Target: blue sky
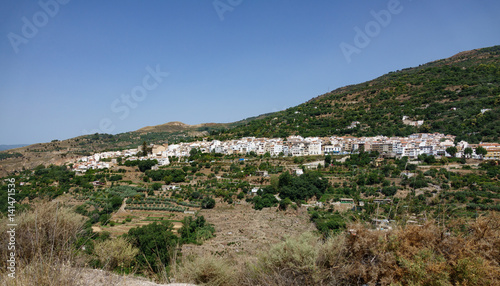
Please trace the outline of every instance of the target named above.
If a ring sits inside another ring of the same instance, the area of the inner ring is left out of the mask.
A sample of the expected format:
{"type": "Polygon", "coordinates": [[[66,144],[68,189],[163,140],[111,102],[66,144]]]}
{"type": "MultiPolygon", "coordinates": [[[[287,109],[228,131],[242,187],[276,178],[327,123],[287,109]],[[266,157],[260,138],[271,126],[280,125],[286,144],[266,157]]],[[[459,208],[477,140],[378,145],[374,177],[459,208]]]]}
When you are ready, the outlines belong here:
{"type": "Polygon", "coordinates": [[[13,0],[1,2],[0,11],[0,144],[34,143],[69,138],[89,133],[118,133],[173,121],[195,124],[207,122],[231,122],[261,114],[285,109],[342,86],[367,81],[385,73],[447,57],[462,51],[500,44],[500,2],[495,0],[485,1],[460,0],[308,1],[284,0],[148,1],[44,0],[38,1],[13,0]],[[340,46],[350,47],[347,53],[340,46]]]}

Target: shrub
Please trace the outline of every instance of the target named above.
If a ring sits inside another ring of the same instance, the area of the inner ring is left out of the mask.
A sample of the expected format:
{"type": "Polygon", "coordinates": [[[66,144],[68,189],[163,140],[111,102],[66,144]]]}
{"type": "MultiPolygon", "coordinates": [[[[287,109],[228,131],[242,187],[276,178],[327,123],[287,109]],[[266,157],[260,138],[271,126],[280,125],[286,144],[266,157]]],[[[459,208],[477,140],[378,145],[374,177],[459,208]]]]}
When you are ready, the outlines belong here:
{"type": "Polygon", "coordinates": [[[266,207],[273,207],[277,205],[278,201],[274,195],[270,193],[264,193],[264,194],[256,196],[252,199],[253,205],[254,203],[254,209],[259,210],[261,210],[266,207]]]}
{"type": "Polygon", "coordinates": [[[193,221],[193,217],[185,217],[182,222],[183,226],[177,231],[181,236],[183,243],[192,243],[201,244],[203,241],[212,237],[215,231],[214,227],[210,224],[206,222],[205,218],[202,216],[198,216],[193,221]]]}
{"type": "Polygon", "coordinates": [[[129,267],[131,263],[140,250],[135,247],[128,241],[122,237],[117,237],[117,238],[96,243],[94,247],[95,252],[99,260],[104,267],[111,270],[115,269],[119,266],[125,267],[129,267]]]}
{"type": "MultiPolygon", "coordinates": [[[[84,217],[75,213],[71,208],[63,207],[55,203],[42,203],[34,206],[32,210],[19,214],[16,218],[16,258],[28,264],[32,259],[38,255],[46,255],[50,253],[59,259],[67,259],[70,255],[70,250],[77,239],[82,232],[85,219],[84,217]]],[[[5,242],[9,241],[9,236],[7,224],[7,218],[1,219],[0,230],[0,241],[5,242]]],[[[0,257],[7,257],[8,251],[7,247],[0,247],[0,257]]],[[[6,268],[6,260],[2,259],[0,265],[2,268],[6,268]]]]}
{"type": "Polygon", "coordinates": [[[260,255],[254,267],[247,269],[248,272],[247,277],[249,285],[317,285],[317,280],[315,276],[317,269],[316,262],[318,255],[318,249],[316,246],[319,239],[311,233],[303,233],[300,237],[290,238],[279,244],[275,245],[268,251],[260,255]]]}
{"type": "MultiPolygon", "coordinates": [[[[84,217],[74,212],[70,208],[62,207],[55,203],[44,203],[33,205],[31,210],[20,214],[16,218],[16,270],[15,279],[8,278],[6,259],[0,259],[0,281],[3,281],[2,285],[78,285],[81,281],[77,278],[81,271],[74,259],[74,243],[83,235],[84,217]]],[[[4,243],[9,241],[9,236],[6,218],[0,220],[0,240],[3,244],[0,248],[0,257],[7,258],[10,251],[4,243]]]]}
{"type": "Polygon", "coordinates": [[[386,186],[388,187],[383,187],[381,191],[385,196],[394,196],[397,192],[398,188],[395,186],[386,186]]]}
{"type": "Polygon", "coordinates": [[[198,285],[238,285],[238,271],[233,265],[233,264],[226,260],[218,257],[206,255],[208,256],[196,257],[186,261],[178,269],[178,271],[175,276],[177,280],[188,283],[194,283],[198,285]]]}
{"type": "Polygon", "coordinates": [[[324,213],[321,217],[315,210],[311,214],[311,220],[315,223],[317,228],[324,236],[328,236],[332,233],[338,233],[342,231],[346,228],[346,223],[344,218],[338,211],[334,213],[324,213]]]}
{"type": "Polygon", "coordinates": [[[141,251],[143,255],[138,255],[137,260],[142,267],[151,266],[155,272],[159,270],[165,265],[169,264],[171,255],[177,246],[178,242],[178,237],[172,232],[173,226],[171,222],[165,220],[140,227],[130,229],[127,236],[130,239],[131,243],[141,251]]]}
{"type": "Polygon", "coordinates": [[[109,179],[109,181],[119,181],[123,179],[123,176],[121,175],[112,175],[109,179]]]}
{"type": "Polygon", "coordinates": [[[204,209],[211,209],[215,207],[215,203],[216,204],[214,199],[209,197],[205,197],[202,201],[201,206],[204,209]]]}
{"type": "Polygon", "coordinates": [[[288,198],[286,198],[282,200],[279,203],[279,209],[285,211],[290,204],[292,204],[292,201],[288,198]]]}

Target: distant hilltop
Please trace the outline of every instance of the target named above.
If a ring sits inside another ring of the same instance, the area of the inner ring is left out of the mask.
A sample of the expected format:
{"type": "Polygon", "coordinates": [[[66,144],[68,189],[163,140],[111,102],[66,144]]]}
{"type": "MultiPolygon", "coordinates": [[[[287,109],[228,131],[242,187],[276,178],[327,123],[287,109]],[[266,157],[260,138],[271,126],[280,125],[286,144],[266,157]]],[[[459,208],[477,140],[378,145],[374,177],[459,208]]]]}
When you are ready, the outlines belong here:
{"type": "Polygon", "coordinates": [[[152,132],[180,132],[188,130],[191,131],[196,131],[205,127],[208,128],[223,128],[228,127],[228,124],[220,123],[206,123],[191,125],[178,121],[169,122],[164,124],[153,126],[147,126],[137,130],[135,132],[139,133],[152,132]]]}

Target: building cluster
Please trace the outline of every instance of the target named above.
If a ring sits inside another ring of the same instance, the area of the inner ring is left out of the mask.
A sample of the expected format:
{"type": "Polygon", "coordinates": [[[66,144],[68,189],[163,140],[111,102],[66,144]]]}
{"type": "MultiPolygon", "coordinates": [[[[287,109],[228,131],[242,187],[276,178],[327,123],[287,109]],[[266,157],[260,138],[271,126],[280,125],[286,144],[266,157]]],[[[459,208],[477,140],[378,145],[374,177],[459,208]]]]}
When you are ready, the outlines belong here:
{"type": "Polygon", "coordinates": [[[412,120],[408,117],[410,116],[403,116],[402,120],[403,122],[403,124],[412,126],[419,127],[423,125],[424,124],[424,120],[416,120],[418,121],[412,120]]]}
{"type": "Polygon", "coordinates": [[[107,152],[97,153],[92,155],[79,158],[73,165],[73,170],[80,172],[84,172],[90,169],[102,169],[110,167],[110,162],[102,161],[100,159],[108,158],[112,158],[119,157],[121,152],[107,152]]]}
{"type": "Polygon", "coordinates": [[[157,159],[160,166],[169,164],[169,158],[163,155],[153,155],[151,154],[147,157],[139,157],[138,154],[140,150],[136,149],[127,149],[129,150],[117,151],[111,151],[96,153],[90,156],[82,157],[73,162],[73,170],[80,172],[85,172],[90,169],[101,169],[108,168],[113,165],[117,165],[117,158],[125,158],[125,160],[138,160],[153,159],[157,159]]]}
{"type": "Polygon", "coordinates": [[[449,147],[457,147],[456,157],[464,156],[464,150],[469,147],[473,149],[472,158],[479,158],[474,151],[479,145],[488,151],[484,159],[500,159],[500,143],[490,143],[470,144],[464,141],[454,144],[455,136],[436,133],[420,133],[404,137],[388,137],[384,136],[366,137],[341,136],[321,137],[312,137],[290,136],[285,139],[279,138],[264,138],[246,137],[238,139],[223,141],[218,140],[208,141],[207,140],[174,144],[154,145],[150,146],[151,152],[147,157],[137,156],[141,148],[120,151],[104,152],[81,158],[73,165],[75,170],[85,171],[91,169],[109,168],[109,164],[116,163],[116,158],[121,157],[127,160],[157,159],[160,165],[169,165],[169,157],[188,157],[192,149],[197,149],[204,153],[212,152],[227,155],[244,155],[252,152],[257,155],[284,156],[330,155],[344,155],[358,152],[362,150],[367,151],[376,151],[389,157],[404,157],[415,158],[423,154],[437,156],[451,156],[445,151],[449,147]]]}
{"type": "Polygon", "coordinates": [[[461,156],[464,149],[468,147],[475,147],[463,141],[454,146],[455,136],[436,133],[420,133],[411,135],[407,137],[388,137],[384,136],[366,137],[341,136],[321,137],[310,137],[304,138],[300,136],[290,136],[285,139],[279,138],[263,138],[247,137],[239,139],[224,141],[212,140],[214,141],[202,141],[176,144],[165,146],[164,154],[177,157],[188,156],[191,149],[197,148],[203,152],[211,152],[220,153],[225,155],[242,154],[253,152],[257,155],[263,155],[267,153],[272,156],[296,156],[319,155],[344,155],[359,152],[360,150],[369,151],[377,151],[381,154],[388,154],[389,156],[398,157],[407,156],[411,158],[415,158],[422,154],[438,156],[450,156],[446,152],[446,148],[450,147],[457,147],[457,152],[456,156],[461,156]]]}

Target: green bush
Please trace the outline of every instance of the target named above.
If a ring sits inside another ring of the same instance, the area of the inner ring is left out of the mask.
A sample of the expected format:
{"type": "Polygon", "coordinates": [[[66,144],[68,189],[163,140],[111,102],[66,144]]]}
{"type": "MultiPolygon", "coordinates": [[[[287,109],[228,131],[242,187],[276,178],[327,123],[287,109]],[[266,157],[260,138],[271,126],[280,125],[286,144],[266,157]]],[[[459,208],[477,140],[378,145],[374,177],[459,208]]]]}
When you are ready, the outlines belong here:
{"type": "Polygon", "coordinates": [[[130,229],[127,235],[133,245],[138,248],[143,255],[138,255],[137,260],[139,264],[146,268],[150,264],[154,271],[159,271],[164,266],[169,264],[171,255],[176,248],[179,242],[179,238],[172,232],[173,228],[173,224],[165,220],[158,222],[154,222],[151,224],[136,228],[130,229]]]}
{"type": "Polygon", "coordinates": [[[205,197],[202,201],[201,206],[204,209],[211,209],[215,207],[215,203],[216,204],[214,199],[209,197],[205,197]]]}
{"type": "Polygon", "coordinates": [[[263,193],[265,194],[255,196],[252,201],[254,205],[254,209],[259,210],[260,210],[266,207],[273,207],[277,205],[278,201],[274,195],[270,193],[263,193]]]}
{"type": "Polygon", "coordinates": [[[182,222],[183,223],[182,227],[177,231],[181,235],[182,243],[190,243],[201,244],[203,241],[212,237],[215,231],[214,227],[210,224],[206,222],[205,218],[202,216],[198,216],[193,221],[193,217],[185,217],[182,222]]]}

